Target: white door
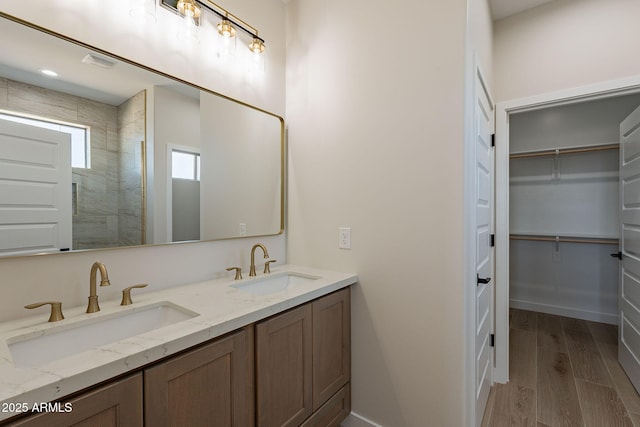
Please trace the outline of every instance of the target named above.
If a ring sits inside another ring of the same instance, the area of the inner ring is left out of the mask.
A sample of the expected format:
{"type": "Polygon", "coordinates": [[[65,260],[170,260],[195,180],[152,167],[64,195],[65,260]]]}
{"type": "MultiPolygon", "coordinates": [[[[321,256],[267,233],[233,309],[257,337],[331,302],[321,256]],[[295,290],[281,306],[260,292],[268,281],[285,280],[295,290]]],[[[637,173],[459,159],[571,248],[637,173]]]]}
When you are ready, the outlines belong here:
{"type": "Polygon", "coordinates": [[[0,120],[0,255],[13,255],[70,249],[72,244],[71,153],[70,134],[4,120],[0,120]]]}
{"type": "Polygon", "coordinates": [[[640,214],[640,106],[620,124],[620,197],[621,203],[620,220],[621,224],[620,239],[620,247],[622,253],[619,298],[619,361],[636,389],[640,391],[640,214]]]}
{"type": "Polygon", "coordinates": [[[493,191],[494,155],[491,140],[491,134],[493,115],[493,108],[485,89],[480,75],[476,75],[475,90],[475,108],[476,186],[475,194],[476,210],[476,262],[475,305],[475,328],[476,416],[476,425],[480,425],[483,416],[492,382],[494,359],[494,349],[492,345],[492,339],[494,316],[493,312],[494,300],[494,287],[491,281],[493,274],[493,249],[490,242],[493,225],[493,191]]]}

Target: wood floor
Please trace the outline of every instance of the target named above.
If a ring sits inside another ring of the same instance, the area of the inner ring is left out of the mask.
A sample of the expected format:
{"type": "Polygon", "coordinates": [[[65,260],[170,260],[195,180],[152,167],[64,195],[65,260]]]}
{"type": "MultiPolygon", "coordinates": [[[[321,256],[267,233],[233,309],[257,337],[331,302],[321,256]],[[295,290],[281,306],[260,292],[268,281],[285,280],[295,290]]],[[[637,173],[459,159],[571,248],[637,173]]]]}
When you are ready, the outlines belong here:
{"type": "Polygon", "coordinates": [[[617,327],[610,325],[515,309],[510,309],[510,380],[508,384],[496,384],[492,387],[482,425],[487,427],[520,426],[544,427],[569,426],[604,427],[615,426],[640,427],[640,397],[631,384],[617,361],[617,327]]]}

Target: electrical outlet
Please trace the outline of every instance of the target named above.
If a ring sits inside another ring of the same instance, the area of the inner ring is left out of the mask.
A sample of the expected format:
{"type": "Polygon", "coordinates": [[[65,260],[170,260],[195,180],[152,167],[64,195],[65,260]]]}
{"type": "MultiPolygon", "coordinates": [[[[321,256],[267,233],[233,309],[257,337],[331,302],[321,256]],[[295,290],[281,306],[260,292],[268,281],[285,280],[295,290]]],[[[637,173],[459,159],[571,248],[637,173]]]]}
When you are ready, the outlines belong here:
{"type": "Polygon", "coordinates": [[[351,249],[351,228],[345,227],[340,227],[339,230],[339,246],[337,246],[341,249],[351,249]]]}
{"type": "Polygon", "coordinates": [[[239,226],[239,234],[242,238],[243,237],[247,235],[246,223],[240,223],[239,226]]]}

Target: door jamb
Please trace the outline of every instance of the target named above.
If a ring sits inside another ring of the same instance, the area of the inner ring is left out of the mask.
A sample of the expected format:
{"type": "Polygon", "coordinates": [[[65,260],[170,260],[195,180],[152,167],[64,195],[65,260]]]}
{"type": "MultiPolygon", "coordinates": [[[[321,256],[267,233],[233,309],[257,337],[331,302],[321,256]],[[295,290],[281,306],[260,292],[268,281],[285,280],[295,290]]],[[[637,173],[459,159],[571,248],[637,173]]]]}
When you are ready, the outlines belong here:
{"type": "Polygon", "coordinates": [[[496,209],[495,215],[496,227],[496,279],[495,283],[496,301],[495,311],[496,321],[496,365],[494,371],[494,381],[502,383],[508,382],[509,362],[509,114],[535,110],[550,107],[631,94],[640,92],[640,75],[622,79],[614,80],[517,99],[498,103],[496,107],[495,125],[496,129],[495,173],[496,185],[495,203],[496,209]]]}

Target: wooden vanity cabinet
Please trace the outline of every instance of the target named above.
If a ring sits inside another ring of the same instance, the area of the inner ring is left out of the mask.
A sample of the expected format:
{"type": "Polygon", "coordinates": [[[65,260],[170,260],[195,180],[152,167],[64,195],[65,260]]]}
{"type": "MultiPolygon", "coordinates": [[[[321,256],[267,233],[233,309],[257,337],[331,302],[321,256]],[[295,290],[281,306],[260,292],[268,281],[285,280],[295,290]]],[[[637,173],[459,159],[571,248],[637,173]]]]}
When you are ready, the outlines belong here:
{"type": "Polygon", "coordinates": [[[69,426],[80,427],[143,427],[142,373],[138,373],[131,376],[117,380],[65,400],[61,404],[61,408],[65,408],[65,404],[70,403],[71,412],[45,412],[38,414],[34,414],[10,423],[6,426],[39,427],[65,427],[69,426]]]}
{"type": "Polygon", "coordinates": [[[12,421],[0,422],[4,426],[52,427],[56,426],[97,427],[181,426],[234,427],[250,427],[256,425],[263,427],[289,426],[294,427],[338,427],[350,412],[350,289],[346,288],[195,347],[139,370],[135,373],[62,400],[60,404],[71,403],[73,410],[67,413],[50,413],[34,414],[12,421]]]}
{"type": "Polygon", "coordinates": [[[247,327],[242,330],[224,338],[215,340],[207,344],[144,370],[144,403],[145,425],[154,427],[169,426],[206,426],[210,427],[249,426],[254,425],[253,338],[253,327],[247,327]]]}
{"type": "Polygon", "coordinates": [[[349,414],[350,404],[348,383],[350,379],[350,289],[346,288],[256,324],[256,395],[257,427],[287,426],[322,426],[337,425],[349,414]],[[340,395],[329,408],[323,407],[334,396],[340,395]],[[337,423],[323,424],[324,420],[337,419],[337,423]]]}

